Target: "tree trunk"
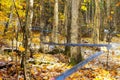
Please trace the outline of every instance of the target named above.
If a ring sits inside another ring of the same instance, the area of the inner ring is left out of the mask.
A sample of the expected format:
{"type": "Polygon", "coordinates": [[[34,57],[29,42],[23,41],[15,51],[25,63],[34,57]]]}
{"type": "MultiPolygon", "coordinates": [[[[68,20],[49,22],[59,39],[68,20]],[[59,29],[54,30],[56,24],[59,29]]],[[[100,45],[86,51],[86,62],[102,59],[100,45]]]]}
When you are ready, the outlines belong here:
{"type": "MultiPolygon", "coordinates": [[[[45,15],[45,9],[44,5],[45,5],[43,0],[41,0],[40,3],[41,7],[40,8],[40,27],[42,28],[42,32],[40,34],[40,41],[43,42],[44,42],[45,38],[43,31],[45,24],[45,20],[43,16],[45,15]]],[[[45,48],[44,44],[40,43],[40,47],[39,51],[44,53],[45,52],[44,48],[45,50],[44,46],[45,48]]]]}
{"type": "Polygon", "coordinates": [[[101,0],[101,4],[102,2],[103,4],[100,10],[100,17],[101,15],[100,20],[100,34],[99,32],[100,36],[100,40],[103,41],[104,41],[105,37],[105,31],[104,33],[105,26],[104,22],[105,22],[106,13],[105,9],[106,11],[105,6],[105,1],[101,0]]]}
{"type": "Polygon", "coordinates": [[[58,32],[57,34],[58,30],[58,0],[55,0],[54,11],[54,19],[53,32],[53,37],[52,38],[55,43],[58,43],[58,32]]]}
{"type": "Polygon", "coordinates": [[[24,80],[28,80],[26,78],[26,58],[28,47],[28,39],[29,25],[29,19],[28,21],[29,17],[29,14],[28,16],[29,10],[29,0],[26,0],[26,6],[27,4],[26,9],[25,22],[26,20],[25,25],[24,27],[23,25],[23,45],[25,49],[25,50],[22,54],[21,66],[23,69],[24,80]]]}
{"type": "MultiPolygon", "coordinates": [[[[119,17],[120,13],[120,6],[117,6],[116,9],[116,22],[117,30],[116,28],[117,32],[120,32],[120,15],[119,17]]],[[[120,2],[120,0],[117,0],[117,3],[120,2]]]]}
{"type": "MultiPolygon", "coordinates": [[[[30,46],[28,47],[32,47],[31,44],[32,39],[31,34],[32,34],[31,31],[32,26],[33,14],[33,6],[34,0],[30,0],[29,2],[30,2],[29,6],[30,8],[29,12],[30,12],[29,22],[28,26],[29,24],[28,28],[29,26],[29,44],[30,46]]],[[[33,53],[31,51],[30,53],[30,57],[32,58],[33,57],[33,53]]]]}
{"type": "MultiPolygon", "coordinates": [[[[72,7],[71,14],[72,12],[71,16],[72,14],[71,25],[71,32],[70,30],[71,34],[71,40],[70,38],[72,44],[73,43],[78,43],[79,41],[79,27],[78,23],[79,11],[79,6],[80,0],[72,0],[72,7]]],[[[80,51],[77,51],[81,48],[77,47],[72,47],[70,48],[71,58],[71,62],[76,63],[80,62],[82,60],[80,55],[81,55],[80,51]]]]}
{"type": "Polygon", "coordinates": [[[100,8],[99,3],[100,5],[100,0],[95,0],[95,6],[96,4],[95,9],[94,23],[93,34],[93,42],[94,44],[98,44],[99,42],[99,35],[100,21],[100,8]]]}
{"type": "MultiPolygon", "coordinates": [[[[66,31],[66,35],[67,33],[66,38],[66,43],[70,43],[70,37],[71,23],[71,0],[67,0],[66,2],[66,6],[65,4],[66,8],[65,6],[66,12],[65,11],[66,20],[65,18],[66,24],[65,22],[66,31]]],[[[68,56],[70,56],[70,46],[66,46],[65,49],[65,54],[68,56]]]]}

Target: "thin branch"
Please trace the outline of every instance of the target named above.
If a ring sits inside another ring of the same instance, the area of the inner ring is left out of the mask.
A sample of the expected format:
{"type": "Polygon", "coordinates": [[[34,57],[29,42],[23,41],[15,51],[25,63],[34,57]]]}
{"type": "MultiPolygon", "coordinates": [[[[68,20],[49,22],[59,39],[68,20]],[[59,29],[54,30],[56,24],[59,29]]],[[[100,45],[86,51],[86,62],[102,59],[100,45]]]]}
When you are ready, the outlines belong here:
{"type": "Polygon", "coordinates": [[[21,28],[23,28],[21,19],[20,18],[16,5],[14,0],[13,1],[13,2],[15,9],[19,22],[21,28]]]}

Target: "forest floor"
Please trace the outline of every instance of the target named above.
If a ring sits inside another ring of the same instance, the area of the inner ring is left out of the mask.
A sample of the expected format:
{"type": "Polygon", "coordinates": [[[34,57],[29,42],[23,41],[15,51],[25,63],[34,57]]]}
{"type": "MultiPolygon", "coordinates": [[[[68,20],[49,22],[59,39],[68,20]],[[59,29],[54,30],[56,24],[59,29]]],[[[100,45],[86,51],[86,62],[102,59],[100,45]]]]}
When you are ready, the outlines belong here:
{"type": "MultiPolygon", "coordinates": [[[[102,55],[95,59],[90,62],[84,66],[76,72],[71,75],[64,80],[120,80],[120,43],[117,42],[120,42],[120,41],[116,41],[120,39],[117,39],[117,40],[111,43],[112,47],[112,48],[110,51],[108,61],[108,67],[106,64],[107,60],[107,56],[108,52],[106,50],[102,55]]],[[[34,54],[33,59],[31,58],[26,61],[26,66],[27,80],[52,80],[52,78],[57,76],[69,69],[73,67],[73,66],[68,63],[70,59],[61,53],[57,54],[52,55],[54,54],[35,53],[34,54]]],[[[20,57],[17,57],[17,62],[16,59],[16,54],[9,56],[11,55],[5,54],[0,54],[0,80],[24,80],[23,75],[23,70],[24,69],[20,68],[20,57]],[[11,61],[11,57],[13,57],[13,61],[11,61]]],[[[82,48],[82,52],[84,59],[88,58],[91,54],[92,56],[94,52],[95,52],[88,48],[82,48]]]]}

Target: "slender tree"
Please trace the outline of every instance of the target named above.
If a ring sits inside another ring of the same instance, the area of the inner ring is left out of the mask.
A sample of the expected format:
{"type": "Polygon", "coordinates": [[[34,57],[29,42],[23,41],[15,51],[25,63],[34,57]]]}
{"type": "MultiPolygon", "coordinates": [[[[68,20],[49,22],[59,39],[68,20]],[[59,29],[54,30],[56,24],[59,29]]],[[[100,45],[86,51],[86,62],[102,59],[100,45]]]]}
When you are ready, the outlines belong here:
{"type": "Polygon", "coordinates": [[[93,43],[98,44],[99,42],[99,35],[100,21],[100,0],[95,0],[95,10],[94,21],[93,34],[93,43]]]}
{"type": "MultiPolygon", "coordinates": [[[[66,37],[66,42],[69,43],[70,43],[70,37],[71,23],[71,0],[66,0],[65,7],[65,17],[66,15],[65,22],[66,34],[67,34],[66,37]]],[[[70,46],[66,46],[65,49],[65,54],[69,56],[70,56],[70,46]]]]}
{"type": "Polygon", "coordinates": [[[26,11],[25,20],[25,24],[22,29],[23,35],[23,47],[25,48],[25,52],[24,50],[22,54],[21,67],[23,68],[24,80],[28,80],[26,78],[26,56],[28,48],[28,38],[29,26],[29,22],[28,18],[29,20],[28,16],[29,18],[28,12],[29,14],[29,0],[26,0],[26,11]]]}
{"type": "Polygon", "coordinates": [[[100,4],[101,3],[102,4],[100,8],[100,34],[99,32],[100,36],[100,40],[103,41],[105,40],[105,31],[104,33],[105,27],[105,22],[104,24],[106,16],[106,10],[105,12],[106,8],[105,4],[106,4],[104,0],[101,0],[100,4]]]}
{"type": "MultiPolygon", "coordinates": [[[[31,45],[31,40],[32,40],[32,38],[31,35],[32,33],[31,34],[32,22],[33,22],[33,3],[34,3],[34,0],[31,0],[29,1],[30,4],[29,4],[29,12],[30,12],[30,15],[29,15],[29,24],[28,24],[28,28],[29,28],[29,45],[31,45]]],[[[32,52],[30,52],[30,57],[33,57],[33,55],[32,52]]],[[[30,51],[31,51],[31,48],[30,48],[30,51]]],[[[31,47],[31,46],[30,47],[31,47]]]]}
{"type": "MultiPolygon", "coordinates": [[[[82,0],[72,0],[72,4],[71,13],[72,18],[71,16],[71,28],[70,33],[71,31],[70,35],[71,33],[71,40],[70,38],[71,41],[69,42],[74,43],[78,43],[79,41],[79,27],[78,23],[79,11],[80,1],[82,0]]],[[[70,49],[71,57],[71,61],[75,62],[76,63],[80,62],[82,59],[81,54],[79,50],[81,48],[74,46],[76,47],[71,47],[70,49]]]]}
{"type": "Polygon", "coordinates": [[[53,30],[53,34],[51,35],[53,35],[52,39],[55,39],[53,41],[57,43],[58,43],[58,32],[57,34],[58,30],[58,0],[55,0],[54,9],[54,19],[53,30]]]}
{"type": "MultiPolygon", "coordinates": [[[[45,20],[43,16],[45,15],[45,6],[44,8],[45,4],[43,0],[42,0],[39,2],[41,6],[40,9],[40,27],[42,28],[42,32],[40,34],[40,41],[44,41],[45,37],[43,31],[45,24],[45,20]]],[[[44,44],[40,43],[40,51],[43,52],[44,52],[44,44]]]]}

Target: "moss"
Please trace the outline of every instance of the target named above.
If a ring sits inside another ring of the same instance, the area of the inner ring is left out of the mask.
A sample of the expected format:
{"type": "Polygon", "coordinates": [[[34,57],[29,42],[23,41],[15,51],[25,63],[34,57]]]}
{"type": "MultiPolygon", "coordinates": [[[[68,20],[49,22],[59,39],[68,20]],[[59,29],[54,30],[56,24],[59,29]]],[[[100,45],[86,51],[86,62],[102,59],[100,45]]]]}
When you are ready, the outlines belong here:
{"type": "Polygon", "coordinates": [[[70,60],[69,64],[73,66],[77,64],[76,59],[74,58],[70,58],[70,60]]]}

